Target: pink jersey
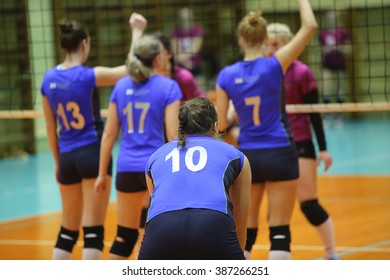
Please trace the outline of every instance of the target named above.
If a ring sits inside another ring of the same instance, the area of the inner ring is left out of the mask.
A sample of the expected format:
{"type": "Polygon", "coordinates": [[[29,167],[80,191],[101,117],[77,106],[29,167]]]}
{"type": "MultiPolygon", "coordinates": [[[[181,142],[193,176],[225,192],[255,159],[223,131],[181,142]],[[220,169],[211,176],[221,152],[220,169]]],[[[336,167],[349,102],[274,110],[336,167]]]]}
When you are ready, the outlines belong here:
{"type": "MultiPolygon", "coordinates": [[[[336,46],[345,44],[348,42],[349,38],[347,30],[344,28],[338,28],[334,30],[326,29],[327,28],[320,30],[319,39],[321,46],[336,46]]],[[[323,65],[328,68],[333,69],[344,69],[346,64],[346,60],[345,53],[336,48],[324,54],[323,59],[323,65]]]]}
{"type": "MultiPolygon", "coordinates": [[[[192,42],[194,37],[203,37],[204,33],[204,32],[203,28],[199,25],[195,24],[193,24],[189,30],[186,30],[179,26],[175,28],[174,29],[171,34],[171,38],[176,38],[179,42],[180,50],[175,50],[175,52],[179,52],[186,53],[191,52],[192,48],[192,42]]],[[[199,66],[201,62],[201,58],[199,54],[193,54],[192,59],[192,61],[195,67],[199,67],[199,66]]]]}
{"type": "Polygon", "coordinates": [[[194,77],[192,73],[186,69],[183,68],[178,66],[175,66],[174,71],[174,75],[173,79],[178,83],[183,95],[182,102],[198,97],[206,97],[205,93],[202,92],[194,77]]]}
{"type": "MultiPolygon", "coordinates": [[[[303,63],[299,61],[295,61],[288,69],[285,75],[284,82],[284,86],[286,94],[286,104],[303,104],[304,102],[303,98],[307,94],[318,88],[317,87],[317,83],[315,77],[313,73],[308,66],[303,63]]],[[[312,140],[312,137],[310,125],[310,118],[308,114],[304,113],[294,113],[288,115],[288,120],[291,127],[291,131],[294,137],[295,142],[303,141],[308,140],[312,140]]]]}

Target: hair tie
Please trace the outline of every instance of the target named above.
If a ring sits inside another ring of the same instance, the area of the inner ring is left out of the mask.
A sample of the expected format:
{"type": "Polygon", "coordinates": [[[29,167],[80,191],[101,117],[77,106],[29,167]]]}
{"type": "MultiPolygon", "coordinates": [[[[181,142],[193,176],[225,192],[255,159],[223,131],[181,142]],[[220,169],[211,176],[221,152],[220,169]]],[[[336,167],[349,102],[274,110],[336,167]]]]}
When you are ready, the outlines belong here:
{"type": "Polygon", "coordinates": [[[134,53],[133,55],[139,60],[140,60],[143,65],[150,68],[153,66],[153,61],[155,57],[154,55],[152,58],[141,58],[140,54],[138,53],[134,53]]]}

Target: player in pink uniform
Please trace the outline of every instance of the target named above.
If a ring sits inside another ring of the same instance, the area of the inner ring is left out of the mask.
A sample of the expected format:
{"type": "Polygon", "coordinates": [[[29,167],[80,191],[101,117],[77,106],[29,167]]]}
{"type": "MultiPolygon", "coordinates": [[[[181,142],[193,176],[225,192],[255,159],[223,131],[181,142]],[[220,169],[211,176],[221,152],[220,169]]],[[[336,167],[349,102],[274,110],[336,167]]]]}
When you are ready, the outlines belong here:
{"type": "Polygon", "coordinates": [[[336,22],[336,14],[334,10],[326,12],[326,22],[327,26],[320,30],[319,35],[319,39],[322,49],[323,78],[324,88],[324,103],[330,103],[331,87],[336,80],[337,92],[337,102],[341,103],[345,101],[344,92],[342,81],[344,78],[346,67],[346,53],[348,53],[349,37],[347,30],[342,27],[337,27],[336,22]]]}
{"type": "MultiPolygon", "coordinates": [[[[319,113],[293,113],[288,116],[289,121],[296,145],[299,157],[299,165],[300,175],[298,183],[298,188],[297,197],[303,213],[311,224],[316,227],[319,236],[325,248],[327,259],[341,259],[336,250],[333,222],[332,219],[318,201],[317,186],[317,168],[322,160],[325,165],[325,171],[329,168],[332,163],[332,159],[327,150],[324,131],[321,117],[319,113]],[[312,139],[311,126],[314,130],[319,148],[318,157],[316,161],[316,153],[312,139]]],[[[286,104],[307,104],[318,103],[318,91],[317,82],[313,73],[308,66],[297,60],[287,69],[285,76],[284,85],[286,96],[286,104]]],[[[265,51],[267,56],[272,56],[276,50],[288,43],[292,37],[292,33],[287,25],[278,23],[272,23],[267,26],[268,39],[265,51]]]]}
{"type": "Polygon", "coordinates": [[[174,55],[172,48],[171,42],[169,37],[160,32],[152,34],[157,37],[163,46],[162,50],[165,54],[164,59],[158,72],[160,74],[173,79],[178,83],[183,95],[182,103],[191,99],[198,97],[206,97],[206,95],[201,89],[192,73],[188,70],[175,64],[174,55]]]}
{"type": "MultiPolygon", "coordinates": [[[[319,35],[319,42],[321,46],[322,56],[322,73],[323,95],[323,102],[328,103],[332,102],[332,96],[335,96],[336,101],[339,103],[345,102],[345,90],[346,68],[347,55],[351,52],[350,41],[350,37],[346,28],[338,26],[337,16],[336,11],[331,10],[326,13],[325,27],[320,30],[319,35]]],[[[342,126],[342,114],[336,114],[336,126],[342,126]]],[[[325,120],[331,119],[331,114],[325,115],[325,120]]]]}
{"type": "Polygon", "coordinates": [[[171,35],[172,44],[175,55],[175,60],[177,64],[191,71],[194,75],[198,75],[200,73],[200,69],[201,59],[200,52],[203,42],[204,31],[201,26],[193,22],[193,13],[191,9],[187,7],[183,7],[179,12],[180,25],[177,26],[172,30],[171,35]]]}

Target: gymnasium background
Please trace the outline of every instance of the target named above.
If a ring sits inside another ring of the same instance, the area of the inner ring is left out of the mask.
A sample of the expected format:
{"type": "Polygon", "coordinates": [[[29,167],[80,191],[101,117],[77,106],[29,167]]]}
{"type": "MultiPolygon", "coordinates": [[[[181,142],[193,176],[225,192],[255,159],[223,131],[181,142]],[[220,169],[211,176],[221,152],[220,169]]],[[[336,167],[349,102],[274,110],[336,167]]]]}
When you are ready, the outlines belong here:
{"type": "MultiPolygon", "coordinates": [[[[242,17],[250,10],[261,9],[268,22],[281,22],[289,24],[293,32],[297,31],[300,23],[296,0],[72,0],[0,0],[0,138],[0,260],[15,259],[50,259],[52,250],[61,220],[61,203],[59,191],[54,176],[53,160],[48,146],[41,104],[40,87],[44,71],[64,61],[64,52],[59,48],[57,23],[64,17],[80,21],[85,24],[91,35],[91,53],[86,65],[116,66],[123,63],[129,48],[131,35],[128,20],[131,12],[142,13],[148,20],[147,32],[161,31],[168,35],[173,27],[178,23],[178,10],[183,7],[190,7],[194,14],[194,21],[204,27],[205,35],[201,53],[203,58],[202,73],[197,79],[203,90],[212,93],[218,71],[224,66],[241,58],[235,34],[235,28],[242,17]]],[[[344,116],[344,127],[326,127],[326,136],[329,150],[335,162],[326,174],[319,168],[318,188],[321,200],[334,219],[338,251],[344,260],[390,260],[390,128],[390,0],[310,0],[320,28],[324,26],[326,12],[332,9],[337,11],[339,24],[347,28],[351,37],[351,53],[348,58],[346,85],[347,99],[345,104],[332,104],[319,112],[338,112],[344,116]]],[[[323,249],[314,229],[307,223],[297,206],[292,219],[292,259],[323,259],[323,249]]],[[[321,51],[316,34],[300,58],[313,69],[318,82],[321,95],[321,51]]],[[[267,210],[263,208],[260,212],[261,227],[253,252],[254,259],[266,259],[269,245],[266,229],[267,210]]],[[[115,234],[116,224],[115,192],[112,190],[112,202],[107,215],[105,258],[115,234]]],[[[100,88],[102,109],[107,108],[111,87],[100,88]]],[[[82,241],[78,241],[73,259],[81,259],[82,241]]]]}
{"type": "MultiPolygon", "coordinates": [[[[293,32],[299,27],[300,21],[296,1],[290,0],[277,1],[265,0],[186,0],[71,0],[67,1],[45,0],[1,0],[0,5],[0,37],[3,41],[0,45],[0,111],[19,110],[28,110],[41,111],[40,84],[44,72],[63,60],[64,54],[59,46],[57,22],[65,17],[81,21],[89,29],[92,41],[91,52],[87,65],[117,66],[123,63],[129,47],[131,33],[128,23],[129,16],[134,11],[143,14],[148,20],[147,33],[159,30],[168,35],[173,27],[178,21],[178,9],[187,6],[193,10],[195,22],[203,26],[205,33],[203,46],[201,52],[203,57],[202,74],[197,78],[203,90],[207,91],[214,87],[215,76],[222,67],[240,58],[235,33],[235,29],[240,19],[250,10],[261,9],[269,22],[277,21],[289,24],[293,32]]],[[[390,42],[390,0],[319,0],[311,2],[320,28],[324,24],[326,10],[335,9],[338,13],[338,18],[351,34],[352,51],[348,59],[347,102],[389,102],[390,80],[389,46],[390,42]]],[[[6,117],[0,118],[0,158],[34,153],[48,149],[43,118],[12,118],[9,113],[6,117]]],[[[300,59],[314,70],[321,88],[321,55],[318,40],[316,35],[300,59]]],[[[344,113],[346,117],[353,118],[388,116],[388,110],[375,113],[362,113],[352,112],[344,113]]],[[[102,109],[106,108],[111,87],[100,89],[102,109]]]]}

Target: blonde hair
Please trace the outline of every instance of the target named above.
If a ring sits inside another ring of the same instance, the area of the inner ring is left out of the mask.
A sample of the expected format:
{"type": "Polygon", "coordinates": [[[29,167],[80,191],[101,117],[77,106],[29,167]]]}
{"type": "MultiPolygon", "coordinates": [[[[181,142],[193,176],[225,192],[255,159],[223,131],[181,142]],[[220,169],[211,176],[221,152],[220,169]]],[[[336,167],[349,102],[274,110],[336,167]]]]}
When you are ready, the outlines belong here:
{"type": "Polygon", "coordinates": [[[160,53],[161,49],[159,40],[153,36],[149,35],[144,35],[136,41],[134,46],[133,55],[128,59],[127,64],[127,69],[130,76],[137,82],[142,82],[148,80],[153,73],[153,65],[155,57],[160,53]]]}
{"type": "Polygon", "coordinates": [[[267,32],[266,27],[267,23],[266,19],[262,17],[262,14],[260,10],[254,11],[248,13],[241,21],[238,26],[237,31],[237,35],[241,37],[248,43],[252,45],[257,45],[257,44],[261,45],[267,37],[267,32]]]}
{"type": "Polygon", "coordinates": [[[281,23],[271,23],[267,25],[267,33],[270,34],[274,34],[278,37],[282,39],[284,43],[287,43],[292,39],[293,35],[288,25],[281,23]]]}

